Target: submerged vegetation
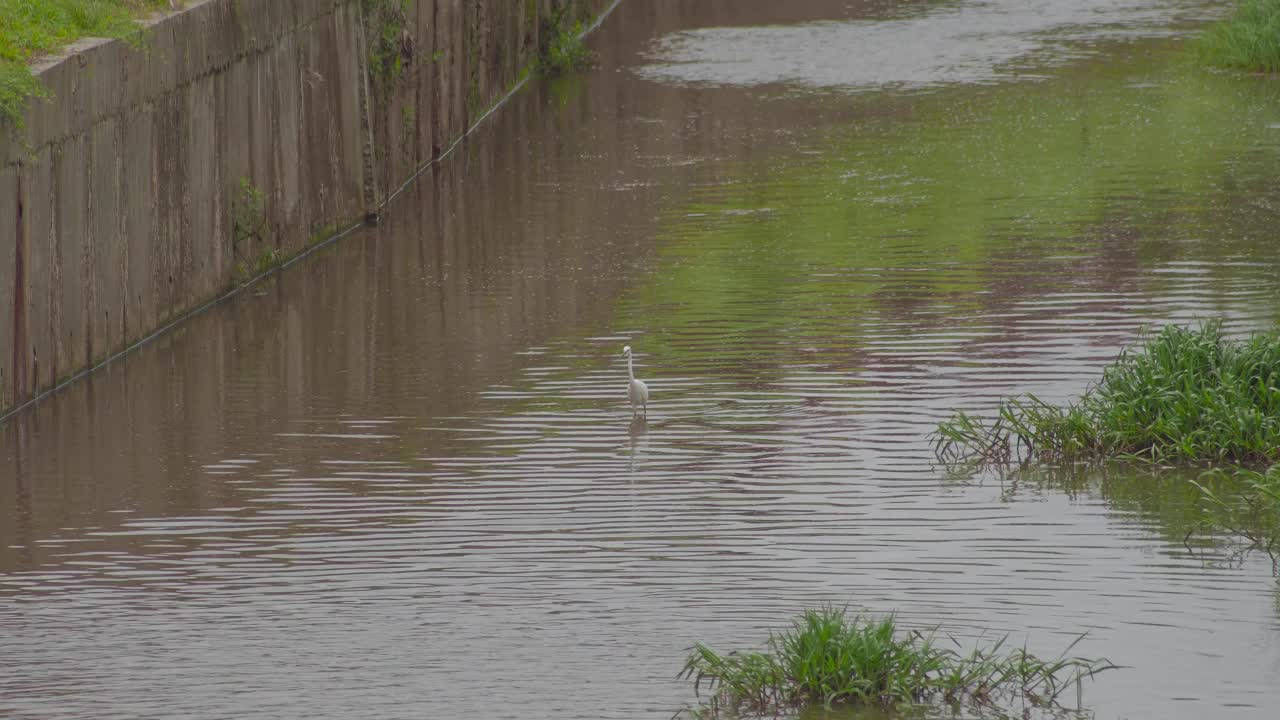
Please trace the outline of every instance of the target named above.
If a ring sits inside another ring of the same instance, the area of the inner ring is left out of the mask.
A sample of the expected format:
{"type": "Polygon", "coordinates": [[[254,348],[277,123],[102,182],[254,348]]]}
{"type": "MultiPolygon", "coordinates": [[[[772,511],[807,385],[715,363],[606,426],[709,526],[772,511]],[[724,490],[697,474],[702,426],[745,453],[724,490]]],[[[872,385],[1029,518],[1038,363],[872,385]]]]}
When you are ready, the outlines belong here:
{"type": "Polygon", "coordinates": [[[1007,637],[965,653],[936,644],[933,635],[915,631],[899,632],[893,615],[879,619],[848,617],[843,609],[807,610],[788,630],[770,637],[767,651],[720,653],[697,643],[687,660],[680,677],[692,680],[699,693],[705,688],[712,693],[693,715],[706,718],[743,714],[775,714],[810,705],[854,704],[896,706],[935,702],[991,704],[1006,699],[1021,699],[1035,706],[1054,707],[1064,690],[1079,688],[1082,679],[1116,666],[1107,661],[1063,656],[1045,661],[1022,648],[1004,649],[1007,637]]]}
{"type": "Polygon", "coordinates": [[[1232,15],[1211,27],[1199,41],[1198,50],[1203,61],[1210,65],[1256,72],[1280,72],[1280,0],[1241,0],[1232,15]]]}
{"type": "Polygon", "coordinates": [[[1032,395],[1002,401],[996,418],[988,421],[960,412],[939,425],[935,438],[935,453],[946,462],[1006,463],[1013,460],[1068,461],[1124,458],[1156,462],[1205,461],[1259,465],[1280,460],[1280,334],[1260,334],[1244,342],[1225,339],[1220,324],[1212,321],[1196,329],[1168,326],[1135,350],[1129,348],[1079,400],[1061,409],[1032,395]]]}
{"type": "Polygon", "coordinates": [[[1204,520],[1216,529],[1228,532],[1247,541],[1248,547],[1265,551],[1271,559],[1274,572],[1280,570],[1280,502],[1280,463],[1264,471],[1241,468],[1232,472],[1216,471],[1195,484],[1209,504],[1204,520]],[[1234,492],[1230,494],[1214,489],[1209,480],[1235,480],[1234,492]]]}
{"type": "Polygon", "coordinates": [[[151,10],[171,7],[170,0],[0,0],[0,123],[20,128],[26,103],[32,98],[44,95],[45,89],[29,70],[28,63],[40,54],[54,52],[81,37],[125,37],[137,31],[136,17],[151,10]]]}

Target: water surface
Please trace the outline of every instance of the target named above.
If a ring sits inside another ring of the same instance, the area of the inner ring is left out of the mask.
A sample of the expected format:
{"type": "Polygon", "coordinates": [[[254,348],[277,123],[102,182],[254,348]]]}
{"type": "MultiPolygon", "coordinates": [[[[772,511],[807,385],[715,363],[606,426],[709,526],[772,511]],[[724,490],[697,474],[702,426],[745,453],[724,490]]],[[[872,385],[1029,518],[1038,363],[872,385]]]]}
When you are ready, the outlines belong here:
{"type": "Polygon", "coordinates": [[[398,198],[381,228],[348,238],[0,427],[0,570],[0,715],[17,718],[260,717],[668,718],[693,696],[675,676],[693,640],[724,648],[751,646],[803,608],[830,602],[898,616],[909,627],[941,626],[962,641],[1005,634],[1051,655],[1087,631],[1076,652],[1129,665],[1085,688],[1097,718],[1267,717],[1280,699],[1280,608],[1268,558],[1184,537],[1200,508],[1178,474],[1048,472],[1019,478],[953,477],[934,464],[927,435],[955,407],[982,413],[1010,392],[1061,400],[1078,393],[1147,325],[1220,316],[1235,334],[1276,326],[1280,88],[1270,81],[1196,71],[1183,36],[1209,13],[1190,2],[1062,2],[1028,14],[1023,3],[740,2],[626,2],[597,35],[602,67],[584,76],[534,84],[452,157],[398,198]],[[631,344],[653,399],[647,423],[629,416],[622,345],[631,344]]]}

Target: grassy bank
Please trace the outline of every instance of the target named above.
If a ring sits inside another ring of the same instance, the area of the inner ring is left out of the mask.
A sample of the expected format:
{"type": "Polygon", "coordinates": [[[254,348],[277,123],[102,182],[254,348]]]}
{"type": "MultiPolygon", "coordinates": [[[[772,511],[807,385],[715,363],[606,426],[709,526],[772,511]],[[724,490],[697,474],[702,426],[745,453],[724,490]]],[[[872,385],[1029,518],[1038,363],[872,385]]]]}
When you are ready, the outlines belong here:
{"type": "Polygon", "coordinates": [[[1063,657],[1046,661],[1020,648],[1004,651],[1004,639],[965,654],[935,644],[933,637],[917,632],[899,632],[892,616],[876,620],[849,616],[841,609],[809,610],[787,630],[770,638],[767,651],[721,654],[704,645],[695,645],[680,676],[694,681],[697,691],[710,690],[704,704],[692,711],[697,718],[749,715],[775,715],[811,705],[859,704],[891,707],[932,702],[991,704],[1001,700],[1018,699],[1039,707],[1054,707],[1063,691],[1078,688],[1082,679],[1115,666],[1104,660],[1063,657]]]}
{"type": "Polygon", "coordinates": [[[169,0],[0,0],[0,123],[16,126],[20,124],[23,108],[31,98],[43,94],[42,86],[28,69],[28,63],[39,55],[54,52],[81,37],[123,37],[137,29],[135,18],[142,14],[171,6],[169,0]]]}
{"type": "Polygon", "coordinates": [[[1280,72],[1280,0],[1240,0],[1235,11],[1228,17],[1210,28],[1198,43],[1198,50],[1203,62],[1213,66],[1257,72],[1280,72]]]}
{"type": "Polygon", "coordinates": [[[1003,401],[994,420],[984,420],[961,412],[940,424],[934,439],[937,456],[945,462],[972,461],[1002,463],[1020,459],[1056,462],[1084,460],[1138,459],[1156,462],[1184,461],[1259,465],[1280,461],[1280,334],[1262,334],[1245,341],[1228,341],[1217,323],[1208,323],[1194,330],[1170,325],[1135,349],[1128,349],[1079,400],[1064,407],[1051,406],[1032,395],[1003,401]]]}

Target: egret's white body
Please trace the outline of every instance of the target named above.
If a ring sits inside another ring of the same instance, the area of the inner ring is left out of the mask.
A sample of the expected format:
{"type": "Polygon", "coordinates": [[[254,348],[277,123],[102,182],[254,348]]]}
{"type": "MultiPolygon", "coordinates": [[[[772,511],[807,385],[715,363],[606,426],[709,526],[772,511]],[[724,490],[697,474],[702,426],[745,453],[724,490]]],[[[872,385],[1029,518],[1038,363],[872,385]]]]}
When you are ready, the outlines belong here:
{"type": "Polygon", "coordinates": [[[647,404],[649,393],[647,386],[644,382],[636,378],[633,369],[632,352],[630,346],[625,346],[623,351],[628,363],[629,384],[628,389],[628,398],[634,415],[643,414],[647,417],[647,404]]]}

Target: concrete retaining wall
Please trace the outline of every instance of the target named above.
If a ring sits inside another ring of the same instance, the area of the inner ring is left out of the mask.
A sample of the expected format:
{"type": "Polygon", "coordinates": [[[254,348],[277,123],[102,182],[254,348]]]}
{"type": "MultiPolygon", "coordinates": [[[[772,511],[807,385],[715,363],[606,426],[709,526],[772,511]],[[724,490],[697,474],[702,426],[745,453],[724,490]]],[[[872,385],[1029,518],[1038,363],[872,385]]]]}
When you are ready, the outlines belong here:
{"type": "Polygon", "coordinates": [[[403,0],[197,0],[181,12],[152,20],[142,44],[88,39],[36,68],[53,99],[31,104],[22,135],[0,137],[0,414],[44,392],[226,292],[260,267],[296,254],[374,209],[388,193],[442,153],[527,72],[547,31],[546,18],[562,11],[575,20],[604,10],[610,0],[403,0]]]}

